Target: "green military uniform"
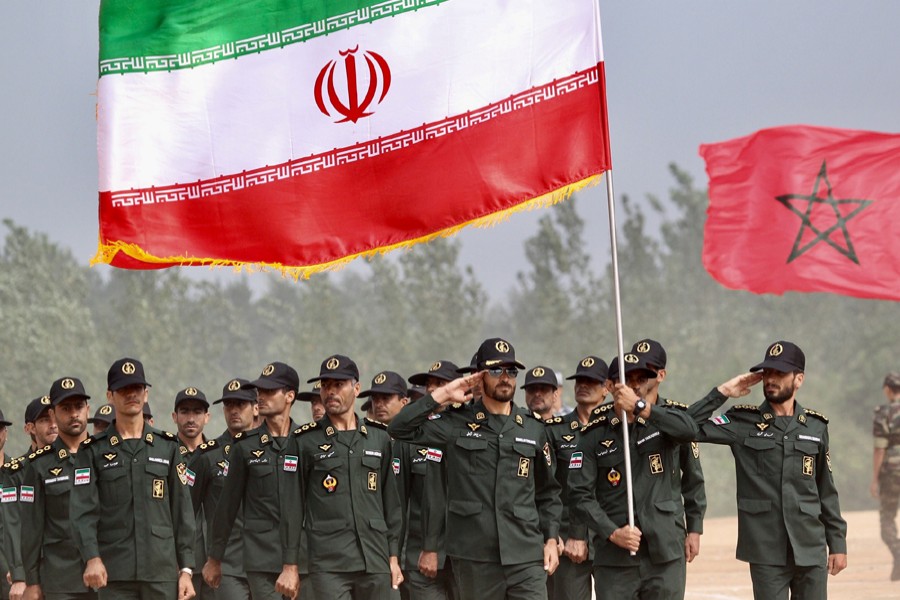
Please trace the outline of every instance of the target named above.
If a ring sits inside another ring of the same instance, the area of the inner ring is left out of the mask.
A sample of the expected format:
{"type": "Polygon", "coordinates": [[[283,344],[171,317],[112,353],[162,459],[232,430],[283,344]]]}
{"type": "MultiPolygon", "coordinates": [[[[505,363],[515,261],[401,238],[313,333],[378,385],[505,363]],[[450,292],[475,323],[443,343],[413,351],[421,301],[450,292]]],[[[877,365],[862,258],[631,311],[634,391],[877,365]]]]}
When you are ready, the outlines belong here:
{"type": "Polygon", "coordinates": [[[9,563],[6,554],[5,534],[6,528],[5,522],[6,518],[7,506],[10,502],[7,498],[11,496],[2,494],[3,488],[7,487],[8,473],[11,462],[4,462],[0,468],[0,498],[2,498],[2,503],[0,503],[0,598],[8,598],[10,586],[6,579],[6,575],[9,571],[9,563]]]}
{"type": "Polygon", "coordinates": [[[546,598],[546,575],[543,569],[543,549],[545,541],[557,539],[562,508],[559,498],[560,487],[554,476],[553,459],[542,420],[512,403],[509,416],[490,415],[481,401],[452,408],[430,418],[439,405],[429,395],[405,407],[392,421],[389,430],[394,438],[434,448],[440,452],[446,464],[448,501],[446,551],[451,558],[462,598],[505,598],[508,586],[519,589],[520,598],[546,598]]]}
{"type": "MultiPolygon", "coordinates": [[[[273,436],[265,422],[259,428],[236,434],[228,454],[224,483],[210,528],[208,557],[221,561],[227,556],[236,519],[242,510],[244,519],[242,535],[243,547],[243,567],[254,599],[280,599],[280,594],[275,593],[275,582],[282,569],[279,527],[282,516],[279,503],[280,494],[278,473],[284,469],[286,464],[285,452],[290,437],[280,438],[273,436]]],[[[291,430],[297,426],[291,421],[291,430]]]]}
{"type": "Polygon", "coordinates": [[[874,448],[886,451],[878,474],[879,492],[879,509],[881,538],[888,547],[894,558],[894,572],[891,579],[900,579],[900,541],[897,530],[896,520],[900,498],[900,401],[876,407],[873,423],[874,448]]]}
{"type": "MultiPolygon", "coordinates": [[[[545,420],[547,436],[556,461],[556,478],[561,488],[561,498],[563,505],[559,535],[563,541],[570,539],[587,541],[589,549],[588,559],[578,565],[565,556],[560,556],[560,563],[556,572],[548,579],[548,596],[550,600],[577,600],[590,599],[592,594],[591,581],[594,551],[589,532],[585,522],[577,519],[573,520],[568,502],[568,477],[571,455],[576,451],[581,435],[582,425],[578,417],[577,412],[573,410],[568,415],[555,417],[545,420]]],[[[594,409],[597,417],[613,405],[608,404],[594,409]]]]}
{"type": "Polygon", "coordinates": [[[442,481],[441,454],[425,446],[396,441],[393,445],[393,469],[398,478],[398,489],[404,522],[402,540],[403,556],[400,562],[404,575],[404,583],[410,600],[446,600],[454,597],[452,572],[447,561],[443,541],[443,526],[446,512],[445,489],[442,481]],[[437,552],[438,571],[436,578],[429,578],[418,571],[418,559],[423,550],[437,552]],[[426,523],[435,516],[439,520],[436,527],[428,528],[426,523]]]}
{"type": "Polygon", "coordinates": [[[840,515],[839,501],[832,474],[827,419],[817,412],[803,408],[795,401],[793,417],[776,417],[768,400],[759,405],[735,405],[722,415],[706,421],[728,399],[714,388],[706,397],[691,406],[690,412],[701,424],[698,441],[730,446],[736,465],[738,524],[737,559],[750,562],[755,598],[787,598],[787,589],[778,582],[785,571],[803,579],[804,590],[793,590],[800,598],[825,598],[827,553],[846,554],[846,523],[840,515]]]}
{"type": "Polygon", "coordinates": [[[75,456],[70,453],[59,437],[53,444],[36,452],[24,472],[20,502],[20,514],[22,525],[22,557],[26,585],[40,585],[45,598],[97,599],[97,593],[85,588],[82,577],[85,566],[77,547],[71,544],[71,522],[69,516],[70,493],[74,482],[75,456]]]}
{"type": "Polygon", "coordinates": [[[316,597],[334,599],[345,598],[388,599],[391,593],[390,556],[399,557],[399,541],[402,519],[395,478],[392,469],[391,442],[383,424],[357,417],[357,429],[338,432],[327,415],[317,422],[306,424],[295,430],[288,451],[295,462],[293,471],[286,468],[283,472],[286,493],[282,498],[284,563],[302,564],[304,556],[308,558],[310,583],[316,597]],[[304,530],[308,540],[305,547],[300,538],[304,530]]]}
{"type": "MultiPolygon", "coordinates": [[[[205,518],[206,527],[208,532],[212,531],[212,524],[216,509],[224,490],[226,478],[229,472],[230,449],[233,442],[231,434],[227,431],[216,439],[208,441],[201,445],[193,456],[188,466],[188,480],[196,519],[205,518]]],[[[238,510],[227,542],[222,560],[222,578],[218,589],[209,596],[218,600],[247,600],[251,597],[243,562],[243,510],[238,510]]]]}
{"type": "Polygon", "coordinates": [[[23,476],[28,463],[28,454],[15,458],[3,466],[2,480],[0,484],[2,488],[3,524],[3,553],[7,563],[12,582],[25,581],[25,574],[22,562],[21,549],[21,526],[19,500],[23,476]]]}
{"type": "Polygon", "coordinates": [[[625,469],[624,422],[607,405],[597,408],[598,414],[582,431],[582,437],[569,463],[568,500],[573,515],[597,533],[594,561],[595,592],[598,599],[612,599],[638,597],[646,599],[679,599],[684,597],[685,578],[684,563],[685,527],[680,485],[673,485],[673,480],[680,477],[680,445],[694,438],[697,428],[686,412],[686,406],[668,402],[652,406],[649,419],[637,418],[629,431],[635,525],[642,533],[640,548],[635,556],[608,540],[615,530],[628,524],[628,508],[625,469]]]}
{"type": "Polygon", "coordinates": [[[180,568],[194,568],[193,548],[195,525],[186,479],[186,467],[182,461],[176,436],[145,424],[140,438],[123,439],[114,422],[109,429],[85,440],[76,456],[73,486],[70,493],[70,514],[75,542],[84,561],[97,557],[102,559],[108,575],[108,585],[100,591],[100,598],[122,598],[123,590],[146,597],[156,595],[175,596],[180,568]]]}

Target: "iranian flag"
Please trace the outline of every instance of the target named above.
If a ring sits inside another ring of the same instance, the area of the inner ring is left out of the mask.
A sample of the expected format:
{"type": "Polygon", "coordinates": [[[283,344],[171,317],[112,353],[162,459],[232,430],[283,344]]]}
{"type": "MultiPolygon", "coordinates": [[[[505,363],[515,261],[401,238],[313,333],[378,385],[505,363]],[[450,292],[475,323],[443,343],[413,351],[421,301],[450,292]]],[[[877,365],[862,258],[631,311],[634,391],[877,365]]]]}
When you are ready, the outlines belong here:
{"type": "Polygon", "coordinates": [[[599,13],[596,0],[352,0],[238,0],[196,1],[104,0],[101,5],[98,113],[100,247],[95,261],[136,269],[186,265],[252,265],[278,269],[301,277],[363,255],[421,242],[471,224],[489,225],[513,211],[551,204],[596,181],[610,167],[599,13]]]}

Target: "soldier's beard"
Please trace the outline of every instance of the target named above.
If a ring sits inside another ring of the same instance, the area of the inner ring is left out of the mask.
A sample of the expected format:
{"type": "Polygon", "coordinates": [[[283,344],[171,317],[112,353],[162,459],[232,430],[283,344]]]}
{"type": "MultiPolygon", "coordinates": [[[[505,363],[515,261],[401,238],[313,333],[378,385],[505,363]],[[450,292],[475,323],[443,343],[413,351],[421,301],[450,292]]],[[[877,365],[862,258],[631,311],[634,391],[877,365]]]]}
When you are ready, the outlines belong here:
{"type": "Polygon", "coordinates": [[[782,404],[784,403],[793,397],[796,389],[795,385],[792,384],[788,387],[786,387],[777,392],[764,391],[764,398],[771,404],[782,404]]]}
{"type": "Polygon", "coordinates": [[[486,381],[484,383],[484,395],[498,402],[511,402],[515,393],[515,386],[511,384],[507,384],[502,390],[498,390],[499,382],[495,383],[492,385],[486,381]]]}

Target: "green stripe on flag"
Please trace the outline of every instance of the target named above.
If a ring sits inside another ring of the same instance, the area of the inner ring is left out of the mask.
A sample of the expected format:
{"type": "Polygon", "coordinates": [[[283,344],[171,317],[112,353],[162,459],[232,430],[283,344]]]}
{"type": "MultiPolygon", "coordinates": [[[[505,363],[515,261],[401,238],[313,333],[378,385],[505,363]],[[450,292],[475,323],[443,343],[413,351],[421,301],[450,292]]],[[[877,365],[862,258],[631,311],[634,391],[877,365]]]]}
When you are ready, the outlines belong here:
{"type": "Polygon", "coordinates": [[[340,30],[444,3],[449,0],[171,0],[164,2],[149,0],[103,0],[100,9],[100,75],[178,70],[235,58],[310,40],[340,30]]]}

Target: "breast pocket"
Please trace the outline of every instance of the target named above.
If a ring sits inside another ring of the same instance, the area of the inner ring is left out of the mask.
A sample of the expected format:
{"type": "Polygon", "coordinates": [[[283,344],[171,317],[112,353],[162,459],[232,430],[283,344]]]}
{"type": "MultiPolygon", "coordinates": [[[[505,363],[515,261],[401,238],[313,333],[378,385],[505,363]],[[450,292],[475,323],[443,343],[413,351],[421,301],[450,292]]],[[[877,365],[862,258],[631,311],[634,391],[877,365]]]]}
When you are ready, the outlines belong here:
{"type": "Polygon", "coordinates": [[[113,467],[106,469],[101,469],[97,476],[100,501],[100,505],[117,505],[125,501],[129,497],[131,492],[130,485],[127,478],[127,470],[123,467],[113,467]]]}
{"type": "Polygon", "coordinates": [[[795,458],[796,466],[803,479],[813,480],[817,475],[816,470],[820,449],[817,443],[809,441],[800,441],[795,443],[795,458]]]}
{"type": "Polygon", "coordinates": [[[744,440],[744,447],[751,463],[751,465],[755,465],[756,473],[764,475],[772,475],[780,473],[781,452],[775,440],[767,438],[751,437],[744,440]]]}
{"type": "Polygon", "coordinates": [[[473,474],[477,473],[485,468],[488,461],[486,456],[488,448],[488,441],[480,438],[459,437],[456,442],[456,448],[459,459],[463,467],[468,473],[473,474]]]}
{"type": "Polygon", "coordinates": [[[518,443],[513,444],[514,458],[517,463],[515,466],[517,479],[524,479],[533,480],[534,461],[536,452],[534,446],[518,443]]]}
{"type": "Polygon", "coordinates": [[[145,466],[145,475],[149,485],[150,496],[153,500],[162,501],[168,501],[170,491],[168,485],[169,465],[151,462],[145,466]]]}

